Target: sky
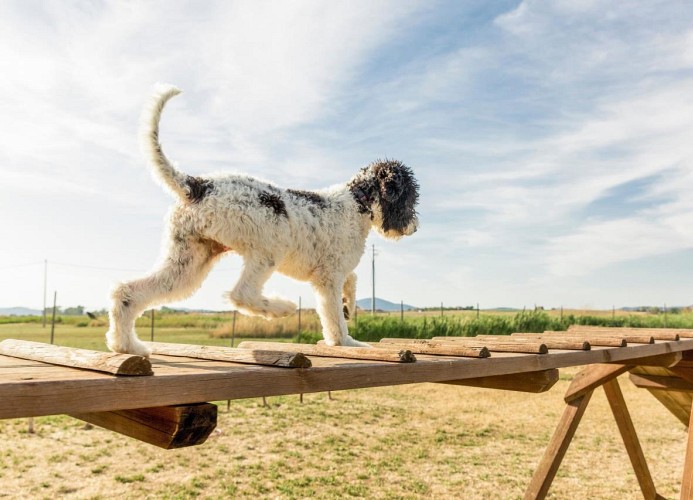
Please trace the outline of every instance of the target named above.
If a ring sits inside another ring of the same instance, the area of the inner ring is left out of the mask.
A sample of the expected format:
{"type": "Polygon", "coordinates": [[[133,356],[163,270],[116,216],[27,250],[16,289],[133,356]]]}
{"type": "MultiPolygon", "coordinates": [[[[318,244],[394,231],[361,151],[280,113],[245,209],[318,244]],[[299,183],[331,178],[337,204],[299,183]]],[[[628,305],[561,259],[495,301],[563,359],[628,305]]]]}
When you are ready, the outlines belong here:
{"type": "MultiPolygon", "coordinates": [[[[372,251],[375,246],[376,296],[418,306],[437,306],[609,308],[629,305],[693,305],[693,55],[693,11],[687,1],[412,1],[358,0],[346,2],[298,1],[62,1],[7,0],[0,7],[0,307],[43,307],[45,275],[49,306],[56,291],[59,306],[107,307],[115,283],[146,274],[158,261],[166,213],[174,200],[153,181],[137,143],[140,113],[156,82],[173,83],[185,91],[168,104],[160,132],[165,151],[189,175],[238,170],[295,189],[316,189],[347,181],[359,168],[379,158],[395,158],[412,167],[421,185],[418,233],[393,243],[371,233],[358,272],[357,298],[370,297],[372,251]]],[[[239,256],[225,257],[194,296],[168,306],[220,310],[231,309],[221,295],[232,287],[243,264],[239,256]]],[[[275,274],[264,289],[311,307],[316,303],[309,285],[275,274]]]]}

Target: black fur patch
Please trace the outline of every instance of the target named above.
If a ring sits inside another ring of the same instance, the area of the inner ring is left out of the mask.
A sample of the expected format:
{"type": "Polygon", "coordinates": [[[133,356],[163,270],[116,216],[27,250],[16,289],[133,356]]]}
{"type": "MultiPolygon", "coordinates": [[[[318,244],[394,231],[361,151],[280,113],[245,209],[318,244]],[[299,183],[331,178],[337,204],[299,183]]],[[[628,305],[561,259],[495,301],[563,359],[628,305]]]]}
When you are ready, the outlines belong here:
{"type": "Polygon", "coordinates": [[[288,217],[285,204],[279,195],[266,192],[262,191],[259,195],[259,200],[262,205],[273,210],[275,215],[280,216],[288,217]]]}
{"type": "Polygon", "coordinates": [[[188,189],[188,198],[191,203],[198,203],[205,198],[209,191],[213,189],[213,182],[208,179],[204,179],[200,177],[196,177],[188,176],[185,181],[188,189]]]}
{"type": "Polygon", "coordinates": [[[324,197],[314,192],[301,190],[287,189],[287,192],[296,197],[304,199],[322,209],[326,209],[327,203],[324,197]]]}

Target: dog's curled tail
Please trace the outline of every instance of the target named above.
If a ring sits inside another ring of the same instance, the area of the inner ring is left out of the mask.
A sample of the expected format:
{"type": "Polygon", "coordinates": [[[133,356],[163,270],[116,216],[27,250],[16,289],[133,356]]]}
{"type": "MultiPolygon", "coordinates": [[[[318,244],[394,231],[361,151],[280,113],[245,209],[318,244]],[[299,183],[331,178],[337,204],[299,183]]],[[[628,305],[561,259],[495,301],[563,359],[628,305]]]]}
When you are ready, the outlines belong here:
{"type": "Polygon", "coordinates": [[[179,94],[181,90],[174,86],[166,84],[157,84],[149,105],[145,109],[142,116],[140,134],[142,150],[152,166],[154,176],[175,195],[184,200],[188,198],[187,181],[188,176],[177,169],[167,158],[164,154],[159,139],[159,123],[163,109],[168,100],[179,94]]]}

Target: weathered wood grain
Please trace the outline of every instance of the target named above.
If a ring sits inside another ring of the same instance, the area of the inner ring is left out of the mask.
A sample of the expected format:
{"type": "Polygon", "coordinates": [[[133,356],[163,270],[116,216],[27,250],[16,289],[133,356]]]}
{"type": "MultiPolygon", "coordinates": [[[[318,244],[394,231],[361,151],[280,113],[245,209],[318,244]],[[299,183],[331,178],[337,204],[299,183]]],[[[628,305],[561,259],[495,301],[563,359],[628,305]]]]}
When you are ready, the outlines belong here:
{"type": "Polygon", "coordinates": [[[475,358],[486,358],[491,356],[490,351],[485,347],[469,347],[452,343],[448,343],[429,340],[417,339],[383,339],[378,343],[372,343],[372,347],[383,349],[405,349],[410,351],[415,354],[457,356],[475,358]]]}
{"type": "Polygon", "coordinates": [[[655,340],[677,341],[681,338],[689,338],[693,337],[693,330],[689,330],[650,328],[609,327],[604,327],[585,325],[571,325],[568,329],[569,332],[611,335],[625,336],[632,335],[640,335],[653,336],[655,340]]]}
{"type": "MultiPolygon", "coordinates": [[[[588,334],[580,335],[570,335],[560,332],[547,332],[543,333],[515,333],[511,334],[511,338],[515,338],[536,339],[536,341],[555,340],[570,342],[581,342],[585,341],[589,342],[591,346],[614,347],[628,347],[627,339],[616,336],[589,336],[588,334]]],[[[649,341],[641,343],[654,343],[649,341]]]]}
{"type": "Polygon", "coordinates": [[[477,387],[483,388],[535,393],[545,392],[555,385],[559,378],[559,371],[555,369],[541,371],[517,374],[506,375],[449,381],[441,382],[446,384],[477,387]]]}
{"type": "Polygon", "coordinates": [[[536,342],[539,340],[546,345],[548,349],[575,350],[590,350],[591,346],[589,342],[583,339],[574,339],[570,337],[565,338],[559,337],[554,338],[550,336],[536,338],[538,337],[508,336],[484,335],[479,335],[474,338],[482,340],[491,339],[489,340],[503,341],[503,340],[522,343],[523,342],[536,342]]]}
{"type": "Polygon", "coordinates": [[[307,368],[311,367],[311,361],[303,354],[299,352],[288,352],[279,350],[261,349],[256,350],[214,346],[151,342],[144,343],[152,349],[153,354],[233,362],[237,363],[294,368],[307,368]]]}
{"type": "Polygon", "coordinates": [[[491,352],[504,352],[513,353],[536,354],[548,354],[548,348],[546,344],[540,341],[532,342],[516,342],[509,338],[502,340],[481,339],[476,337],[454,337],[433,337],[432,340],[441,342],[445,342],[478,348],[485,347],[491,352]]]}
{"type": "Polygon", "coordinates": [[[305,344],[289,343],[245,341],[238,345],[240,349],[271,349],[282,350],[289,352],[301,353],[305,355],[312,356],[364,360],[403,363],[411,363],[417,360],[410,350],[402,349],[397,352],[386,351],[365,347],[354,347],[330,346],[323,344],[305,344]]]}
{"type": "Polygon", "coordinates": [[[202,444],[216,427],[217,421],[217,406],[209,403],[194,404],[124,410],[108,412],[84,413],[74,413],[70,416],[165,449],[172,449],[202,444]]]}
{"type": "Polygon", "coordinates": [[[573,437],[593,393],[592,389],[568,403],[556,429],[537,467],[524,496],[525,500],[545,499],[556,473],[573,437]]]}
{"type": "Polygon", "coordinates": [[[606,382],[603,386],[609,404],[617,424],[636,476],[643,494],[644,498],[649,499],[664,498],[658,495],[636,432],[620,388],[617,379],[614,378],[606,382]]]}
{"type": "Polygon", "coordinates": [[[0,404],[0,418],[13,418],[79,412],[95,412],[211,401],[318,392],[424,382],[435,382],[530,372],[549,369],[598,363],[618,363],[634,365],[639,360],[693,349],[693,339],[619,348],[593,347],[591,351],[554,351],[542,356],[495,352],[492,357],[483,359],[439,356],[417,355],[417,363],[391,363],[320,357],[311,358],[312,369],[300,370],[158,355],[151,359],[155,373],[154,377],[121,377],[18,359],[0,355],[0,401],[12,403],[0,404]]]}
{"type": "Polygon", "coordinates": [[[587,367],[576,374],[564,397],[566,403],[581,397],[585,394],[592,391],[597,387],[629,370],[631,366],[616,364],[600,364],[587,367]]]}
{"type": "Polygon", "coordinates": [[[149,360],[141,356],[126,354],[111,353],[58,346],[37,342],[11,339],[7,339],[0,342],[0,354],[13,357],[69,367],[127,376],[144,376],[154,374],[149,360]]]}

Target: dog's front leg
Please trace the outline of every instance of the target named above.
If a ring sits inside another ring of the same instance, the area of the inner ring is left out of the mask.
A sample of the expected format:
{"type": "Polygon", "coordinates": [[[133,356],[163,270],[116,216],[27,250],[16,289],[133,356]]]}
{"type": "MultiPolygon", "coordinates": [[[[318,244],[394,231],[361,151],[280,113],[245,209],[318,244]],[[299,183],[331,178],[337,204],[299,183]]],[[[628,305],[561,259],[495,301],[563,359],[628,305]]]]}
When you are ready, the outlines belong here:
{"type": "Polygon", "coordinates": [[[327,283],[313,284],[317,297],[317,310],[321,321],[325,343],[331,346],[339,345],[343,346],[366,347],[371,347],[367,344],[353,339],[348,333],[348,328],[344,316],[342,300],[343,281],[335,283],[331,282],[327,283]]]}

